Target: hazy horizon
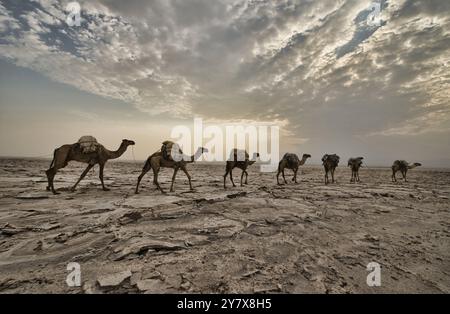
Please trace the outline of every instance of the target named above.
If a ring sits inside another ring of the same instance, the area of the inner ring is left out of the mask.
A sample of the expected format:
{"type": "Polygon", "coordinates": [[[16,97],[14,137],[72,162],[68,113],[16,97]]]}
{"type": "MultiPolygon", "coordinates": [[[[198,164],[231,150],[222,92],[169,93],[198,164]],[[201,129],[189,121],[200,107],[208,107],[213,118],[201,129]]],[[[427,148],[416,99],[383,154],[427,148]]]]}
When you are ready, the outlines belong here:
{"type": "MultiPolygon", "coordinates": [[[[81,26],[68,26],[65,21],[67,1],[25,1],[1,0],[0,9],[0,156],[32,157],[51,156],[55,147],[76,142],[82,135],[93,135],[109,149],[117,149],[123,137],[137,141],[134,150],[136,160],[142,160],[160,148],[162,141],[169,139],[172,128],[178,125],[192,126],[194,117],[201,117],[208,125],[234,123],[276,123],[281,126],[280,153],[312,154],[311,164],[319,164],[324,153],[336,153],[341,156],[341,166],[352,156],[364,156],[366,165],[389,166],[397,159],[421,163],[426,167],[450,168],[450,56],[450,1],[434,0],[423,2],[408,0],[389,1],[311,0],[256,1],[208,0],[133,1],[105,0],[81,1],[81,26]],[[373,2],[381,4],[380,23],[376,25],[366,23],[373,2]]],[[[121,159],[134,160],[129,149],[121,159]]]]}

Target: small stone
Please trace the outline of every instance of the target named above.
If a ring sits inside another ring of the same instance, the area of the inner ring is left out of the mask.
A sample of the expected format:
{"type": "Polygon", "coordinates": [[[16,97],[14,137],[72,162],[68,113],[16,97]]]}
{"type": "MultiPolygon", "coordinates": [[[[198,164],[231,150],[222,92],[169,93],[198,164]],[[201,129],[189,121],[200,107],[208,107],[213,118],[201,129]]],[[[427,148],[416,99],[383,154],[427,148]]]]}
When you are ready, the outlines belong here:
{"type": "Polygon", "coordinates": [[[107,275],[100,277],[97,281],[101,287],[114,287],[119,285],[124,281],[132,276],[132,274],[130,270],[126,270],[128,271],[125,271],[113,274],[107,275]]]}
{"type": "Polygon", "coordinates": [[[189,290],[191,286],[191,283],[189,281],[185,281],[179,286],[184,290],[189,290]]]}
{"type": "Polygon", "coordinates": [[[136,273],[132,274],[132,275],[130,279],[130,284],[133,286],[137,285],[138,282],[141,281],[142,277],[142,274],[140,273],[136,273]]]}
{"type": "Polygon", "coordinates": [[[83,287],[82,288],[84,293],[87,294],[95,294],[96,292],[95,285],[93,283],[87,282],[83,285],[83,287]]]}
{"type": "Polygon", "coordinates": [[[163,283],[161,280],[155,279],[144,279],[146,280],[141,280],[137,282],[137,286],[139,290],[139,291],[143,291],[160,292],[162,287],[163,283]]]}

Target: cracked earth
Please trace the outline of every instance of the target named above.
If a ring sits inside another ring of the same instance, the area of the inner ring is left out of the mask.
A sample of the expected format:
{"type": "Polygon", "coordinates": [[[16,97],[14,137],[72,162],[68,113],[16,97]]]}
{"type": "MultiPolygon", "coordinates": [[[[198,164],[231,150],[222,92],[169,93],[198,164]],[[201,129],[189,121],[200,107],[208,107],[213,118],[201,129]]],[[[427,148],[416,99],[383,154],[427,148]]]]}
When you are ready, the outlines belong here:
{"type": "MultiPolygon", "coordinates": [[[[45,191],[46,181],[44,172],[50,161],[0,159],[0,293],[426,293],[450,293],[450,174],[449,170],[415,169],[408,173],[409,182],[390,183],[390,168],[362,168],[360,174],[362,183],[349,184],[350,170],[341,165],[336,172],[338,183],[324,186],[322,167],[302,166],[298,185],[291,182],[289,173],[287,185],[277,186],[274,173],[260,173],[257,164],[249,168],[249,186],[239,187],[240,171],[233,171],[237,187],[223,190],[224,165],[193,164],[187,167],[193,178],[194,192],[189,191],[187,180],[182,173],[177,176],[174,192],[163,195],[151,184],[152,176],[145,176],[140,195],[134,195],[134,187],[142,165],[124,162],[110,162],[105,169],[106,183],[112,190],[104,193],[101,189],[97,169],[90,173],[74,193],[68,190],[85,168],[75,162],[57,174],[55,185],[62,194],[55,196],[45,191]],[[371,261],[381,264],[381,287],[370,287],[366,284],[367,266],[371,261]],[[67,287],[67,264],[75,261],[81,265],[81,287],[67,287]]],[[[172,169],[162,169],[159,182],[168,191],[172,169]]]]}

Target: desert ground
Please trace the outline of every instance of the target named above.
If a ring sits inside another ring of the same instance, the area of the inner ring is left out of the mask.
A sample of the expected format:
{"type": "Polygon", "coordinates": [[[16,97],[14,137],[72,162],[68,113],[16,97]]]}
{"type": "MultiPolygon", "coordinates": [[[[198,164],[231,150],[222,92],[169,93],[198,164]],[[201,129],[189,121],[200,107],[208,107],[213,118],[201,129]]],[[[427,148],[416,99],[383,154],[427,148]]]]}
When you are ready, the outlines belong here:
{"type": "MultiPolygon", "coordinates": [[[[143,163],[125,162],[109,162],[105,171],[106,184],[112,189],[108,193],[101,190],[97,166],[86,178],[75,192],[68,192],[84,169],[85,165],[72,163],[57,175],[54,186],[62,193],[55,196],[45,190],[46,184],[45,172],[50,160],[0,159],[0,293],[450,293],[450,170],[418,168],[408,172],[409,182],[391,183],[389,168],[361,168],[360,173],[362,182],[358,184],[349,183],[350,171],[343,163],[336,171],[337,184],[324,185],[322,167],[302,166],[298,185],[290,181],[292,173],[288,170],[288,185],[277,186],[274,173],[260,173],[257,163],[249,168],[249,185],[239,187],[240,170],[233,171],[237,188],[223,189],[224,165],[193,164],[188,166],[195,190],[190,192],[185,175],[179,171],[174,192],[162,195],[152,183],[152,175],[146,176],[139,195],[134,194],[135,184],[143,163]],[[366,284],[367,266],[371,261],[381,264],[381,287],[370,287],[366,284]],[[78,262],[81,268],[81,287],[69,287],[66,283],[69,262],[78,262]]],[[[168,192],[173,169],[162,169],[159,182],[168,192]]]]}

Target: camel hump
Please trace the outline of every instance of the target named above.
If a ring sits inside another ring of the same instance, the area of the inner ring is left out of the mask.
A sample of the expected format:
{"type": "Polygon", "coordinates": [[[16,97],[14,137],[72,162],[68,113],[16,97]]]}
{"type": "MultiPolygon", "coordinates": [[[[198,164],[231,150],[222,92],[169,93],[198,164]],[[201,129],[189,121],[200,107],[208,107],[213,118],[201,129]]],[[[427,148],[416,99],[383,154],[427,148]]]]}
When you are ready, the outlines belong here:
{"type": "Polygon", "coordinates": [[[183,154],[182,150],[181,149],[178,144],[171,141],[164,141],[162,144],[161,150],[163,158],[168,161],[174,161],[174,157],[176,157],[175,160],[181,160],[180,158],[183,154]]]}
{"type": "Polygon", "coordinates": [[[361,157],[357,157],[353,158],[353,157],[348,160],[348,166],[357,165],[361,166],[363,162],[362,160],[365,158],[361,157]]]}
{"type": "Polygon", "coordinates": [[[329,155],[327,154],[323,156],[322,160],[324,163],[328,161],[336,164],[337,165],[339,163],[340,159],[341,158],[337,155],[335,154],[329,155]]]}
{"type": "Polygon", "coordinates": [[[96,152],[98,149],[100,145],[94,136],[82,136],[78,141],[78,143],[80,146],[82,153],[89,153],[96,152]]]}

